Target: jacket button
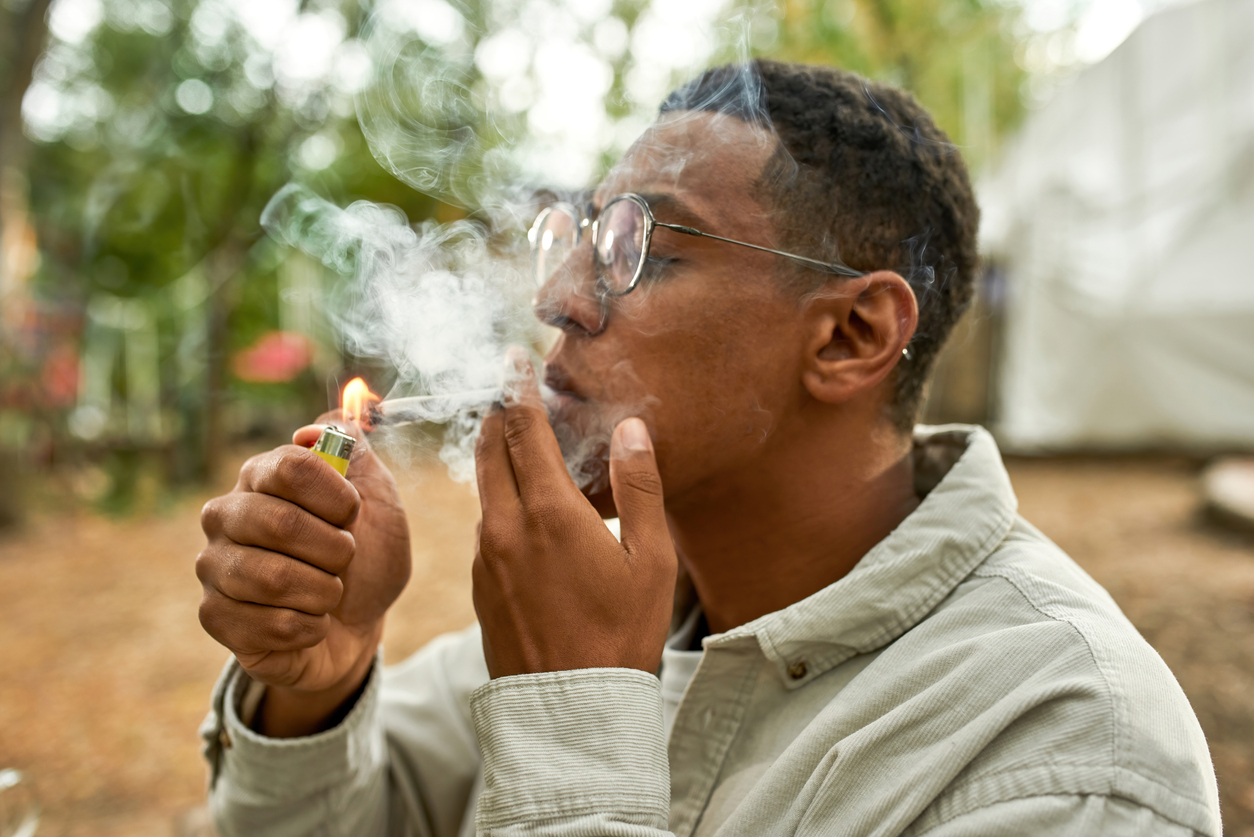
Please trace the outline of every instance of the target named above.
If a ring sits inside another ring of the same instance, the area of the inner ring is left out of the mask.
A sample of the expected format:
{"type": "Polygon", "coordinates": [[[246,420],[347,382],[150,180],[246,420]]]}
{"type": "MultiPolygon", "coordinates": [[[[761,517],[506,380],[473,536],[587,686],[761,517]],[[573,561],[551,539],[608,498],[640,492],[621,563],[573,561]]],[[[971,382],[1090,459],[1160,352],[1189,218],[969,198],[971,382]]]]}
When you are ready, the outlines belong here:
{"type": "Polygon", "coordinates": [[[795,680],[799,680],[805,677],[807,673],[807,666],[805,661],[799,661],[790,665],[787,670],[790,677],[795,680]]]}

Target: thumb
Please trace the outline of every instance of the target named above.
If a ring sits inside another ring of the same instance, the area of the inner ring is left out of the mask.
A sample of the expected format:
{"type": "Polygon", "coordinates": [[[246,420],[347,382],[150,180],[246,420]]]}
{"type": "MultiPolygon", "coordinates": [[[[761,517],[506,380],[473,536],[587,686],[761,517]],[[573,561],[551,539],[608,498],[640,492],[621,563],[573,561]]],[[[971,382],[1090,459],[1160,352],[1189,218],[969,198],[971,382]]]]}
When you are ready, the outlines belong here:
{"type": "Polygon", "coordinates": [[[657,468],[653,446],[646,426],[640,418],[628,418],[617,425],[611,439],[610,454],[610,479],[614,501],[621,523],[622,544],[629,554],[659,557],[671,553],[671,541],[665,515],[662,484],[657,468]]]}
{"type": "Polygon", "coordinates": [[[357,447],[361,447],[365,440],[365,434],[360,432],[360,428],[356,423],[344,420],[340,409],[333,409],[321,414],[313,424],[303,426],[294,432],[292,440],[294,444],[305,447],[312,447],[326,427],[331,426],[357,439],[357,447]]]}
{"type": "Polygon", "coordinates": [[[317,425],[307,425],[300,428],[293,433],[292,443],[302,447],[308,448],[313,446],[326,425],[324,424],[317,425]]]}

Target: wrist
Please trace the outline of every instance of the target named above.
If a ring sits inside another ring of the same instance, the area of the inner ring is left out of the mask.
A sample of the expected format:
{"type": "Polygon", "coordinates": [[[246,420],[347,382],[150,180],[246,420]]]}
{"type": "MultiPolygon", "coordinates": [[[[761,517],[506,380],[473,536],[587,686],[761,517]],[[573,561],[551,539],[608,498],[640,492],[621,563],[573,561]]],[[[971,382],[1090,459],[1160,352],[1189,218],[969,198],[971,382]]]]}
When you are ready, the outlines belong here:
{"type": "Polygon", "coordinates": [[[324,689],[310,690],[293,687],[267,685],[251,725],[253,731],[271,738],[291,738],[313,735],[334,728],[349,714],[366,687],[377,656],[378,637],[354,664],[347,674],[333,685],[324,689]]]}

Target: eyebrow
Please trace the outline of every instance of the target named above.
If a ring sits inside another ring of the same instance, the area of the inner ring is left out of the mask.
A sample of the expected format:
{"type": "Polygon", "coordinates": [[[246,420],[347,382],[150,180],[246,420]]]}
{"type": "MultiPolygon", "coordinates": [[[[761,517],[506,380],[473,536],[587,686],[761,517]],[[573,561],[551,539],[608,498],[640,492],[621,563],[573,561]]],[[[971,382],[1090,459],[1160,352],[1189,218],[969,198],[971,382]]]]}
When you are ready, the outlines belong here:
{"type": "Polygon", "coordinates": [[[660,221],[696,227],[703,230],[708,228],[707,222],[687,204],[672,193],[640,193],[660,221]]]}

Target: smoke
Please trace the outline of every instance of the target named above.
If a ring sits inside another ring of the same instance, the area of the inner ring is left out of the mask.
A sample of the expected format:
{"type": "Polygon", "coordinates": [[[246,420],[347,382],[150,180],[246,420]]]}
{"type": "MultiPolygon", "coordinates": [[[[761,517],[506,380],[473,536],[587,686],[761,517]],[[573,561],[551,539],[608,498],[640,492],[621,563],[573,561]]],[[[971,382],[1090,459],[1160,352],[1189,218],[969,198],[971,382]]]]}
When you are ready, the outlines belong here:
{"type": "MultiPolygon", "coordinates": [[[[541,330],[527,304],[534,287],[526,271],[526,251],[503,237],[491,237],[487,226],[475,220],[413,226],[398,208],[360,200],[342,209],[297,184],[289,184],[272,198],[262,215],[262,225],[275,239],[319,259],[327,267],[348,278],[338,283],[324,306],[345,350],[356,357],[378,359],[394,372],[395,382],[385,397],[445,396],[409,410],[418,420],[449,422],[441,455],[459,479],[469,479],[477,420],[462,410],[456,395],[469,391],[501,388],[504,351],[510,345],[533,345],[541,338],[541,330]]],[[[395,443],[402,437],[387,433],[375,443],[395,443]]]]}
{"type": "MultiPolygon", "coordinates": [[[[373,60],[373,76],[356,98],[358,119],[374,156],[397,179],[444,202],[471,209],[478,220],[412,225],[398,208],[362,201],[342,208],[293,183],[278,192],[263,212],[262,225],[278,241],[306,252],[343,277],[324,304],[346,350],[357,357],[378,359],[394,372],[395,382],[385,398],[435,396],[422,418],[445,425],[439,455],[455,479],[472,481],[474,445],[483,411],[452,408],[459,393],[502,387],[505,351],[510,345],[541,346],[548,335],[530,308],[536,290],[526,232],[541,206],[558,199],[584,204],[598,172],[576,163],[580,146],[561,145],[580,133],[572,114],[588,123],[584,140],[598,145],[590,161],[606,154],[606,137],[621,149],[626,145],[605,119],[607,94],[614,98],[632,137],[657,115],[660,97],[704,66],[717,51],[741,64],[699,90],[683,88],[667,102],[671,122],[714,111],[762,127],[763,142],[773,142],[758,77],[748,58],[748,19],[716,27],[690,27],[705,39],[685,67],[672,66],[663,78],[625,52],[618,60],[618,76],[640,89],[649,71],[658,97],[635,102],[627,89],[608,89],[616,75],[611,60],[588,45],[608,31],[598,23],[582,44],[569,27],[535,34],[531,69],[533,80],[554,66],[563,91],[580,89],[597,97],[595,115],[576,99],[546,101],[542,90],[528,114],[513,111],[506,90],[489,84],[506,59],[486,52],[484,44],[517,45],[521,17],[496,19],[492,32],[474,28],[470,9],[440,0],[428,0],[421,16],[399,1],[381,3],[360,36],[373,60]],[[571,122],[560,140],[537,126],[536,112],[571,122]],[[542,56],[546,38],[570,43],[570,64],[542,56]]],[[[552,417],[571,478],[586,490],[605,486],[605,461],[610,435],[620,419],[656,410],[659,400],[645,389],[626,362],[606,372],[611,395],[576,427],[552,417]]],[[[646,133],[643,144],[667,163],[666,174],[679,183],[694,152],[663,147],[646,133]]],[[[397,455],[403,435],[379,432],[371,442],[397,455]]],[[[650,10],[657,32],[668,31],[660,4],[650,10]]],[[[590,283],[582,280],[577,293],[594,293],[590,283]]],[[[533,15],[544,3],[534,2],[526,7],[533,15]]],[[[769,414],[754,421],[769,428],[769,414]]]]}

